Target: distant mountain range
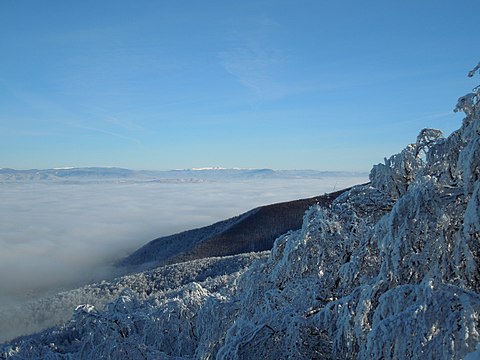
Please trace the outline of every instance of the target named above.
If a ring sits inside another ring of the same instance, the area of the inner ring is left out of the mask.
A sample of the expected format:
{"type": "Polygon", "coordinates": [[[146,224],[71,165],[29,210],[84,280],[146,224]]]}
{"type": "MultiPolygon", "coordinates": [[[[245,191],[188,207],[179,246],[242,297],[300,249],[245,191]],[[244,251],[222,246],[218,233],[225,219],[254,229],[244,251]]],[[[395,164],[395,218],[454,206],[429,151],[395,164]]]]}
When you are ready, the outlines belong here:
{"type": "Polygon", "coordinates": [[[167,170],[166,171],[146,170],[135,170],[113,167],[85,167],[79,168],[68,167],[64,168],[19,170],[7,168],[0,168],[0,182],[46,181],[123,181],[142,182],[203,181],[229,179],[253,179],[257,178],[274,179],[311,178],[316,179],[330,177],[351,177],[366,176],[367,172],[320,171],[314,170],[286,170],[226,168],[202,168],[167,170]]]}

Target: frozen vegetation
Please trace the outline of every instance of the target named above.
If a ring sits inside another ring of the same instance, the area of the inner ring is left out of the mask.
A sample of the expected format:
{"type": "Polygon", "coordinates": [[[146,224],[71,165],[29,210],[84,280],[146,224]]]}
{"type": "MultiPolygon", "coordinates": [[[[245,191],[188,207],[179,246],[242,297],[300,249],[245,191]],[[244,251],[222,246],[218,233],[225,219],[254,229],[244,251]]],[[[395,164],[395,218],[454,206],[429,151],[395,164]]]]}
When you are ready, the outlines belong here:
{"type": "MultiPolygon", "coordinates": [[[[280,236],[266,259],[259,255],[259,259],[235,272],[201,279],[194,270],[190,281],[178,281],[178,287],[165,289],[155,285],[154,273],[163,269],[136,275],[136,281],[119,280],[121,285],[102,284],[122,291],[103,307],[90,304],[79,305],[68,322],[34,335],[17,339],[0,347],[0,357],[11,359],[65,359],[69,358],[94,359],[338,359],[472,359],[480,339],[480,272],[480,122],[479,95],[477,87],[472,93],[460,98],[456,110],[465,112],[466,116],[461,127],[445,139],[439,130],[423,129],[416,141],[372,169],[368,185],[356,186],[336,199],[330,207],[313,206],[305,214],[302,229],[280,236]]],[[[188,279],[190,269],[199,264],[183,263],[180,278],[188,279]]]]}
{"type": "Polygon", "coordinates": [[[217,281],[223,281],[233,274],[249,266],[253,260],[264,258],[269,255],[265,252],[218,258],[210,258],[160,267],[153,270],[121,277],[109,282],[103,281],[72,290],[61,292],[57,294],[43,297],[37,300],[6,307],[0,310],[0,332],[3,338],[14,337],[20,329],[24,332],[32,333],[54,325],[68,321],[72,313],[79,304],[87,303],[101,309],[108,303],[114,300],[123,290],[128,289],[135,291],[137,298],[144,300],[155,297],[165,296],[173,290],[193,281],[206,284],[213,284],[217,281]]]}

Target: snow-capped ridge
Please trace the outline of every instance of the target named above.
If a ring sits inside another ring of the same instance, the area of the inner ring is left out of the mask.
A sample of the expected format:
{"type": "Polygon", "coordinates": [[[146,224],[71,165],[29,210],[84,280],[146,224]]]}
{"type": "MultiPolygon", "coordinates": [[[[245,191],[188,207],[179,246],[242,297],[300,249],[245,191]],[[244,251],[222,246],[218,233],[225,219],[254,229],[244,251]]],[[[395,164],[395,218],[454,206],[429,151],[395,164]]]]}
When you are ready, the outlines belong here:
{"type": "Polygon", "coordinates": [[[327,177],[354,177],[367,175],[361,172],[302,170],[281,170],[246,168],[230,168],[212,167],[158,171],[154,170],[136,170],[114,167],[62,167],[64,168],[19,170],[5,168],[0,170],[0,183],[5,182],[9,183],[16,182],[33,182],[37,181],[48,182],[75,182],[88,181],[105,182],[112,181],[117,182],[121,181],[138,182],[193,182],[206,181],[243,180],[260,178],[271,179],[321,179],[327,177]]]}
{"type": "Polygon", "coordinates": [[[227,168],[221,167],[199,167],[198,168],[194,168],[190,169],[193,171],[197,171],[214,170],[227,170],[227,168]]]}

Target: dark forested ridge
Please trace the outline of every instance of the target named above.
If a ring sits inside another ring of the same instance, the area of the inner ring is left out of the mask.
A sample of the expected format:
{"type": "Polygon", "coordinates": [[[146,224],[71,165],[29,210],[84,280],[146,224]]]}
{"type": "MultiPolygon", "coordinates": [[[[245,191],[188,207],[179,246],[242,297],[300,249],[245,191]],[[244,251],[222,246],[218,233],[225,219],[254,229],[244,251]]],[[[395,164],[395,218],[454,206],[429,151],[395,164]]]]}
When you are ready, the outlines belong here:
{"type": "Polygon", "coordinates": [[[347,189],[320,196],[258,207],[238,216],[204,227],[158,238],[150,242],[119,262],[117,266],[122,267],[136,266],[146,268],[215,256],[225,256],[258,251],[270,250],[277,237],[289,231],[301,228],[305,211],[311,206],[315,204],[322,206],[327,206],[347,189]]]}

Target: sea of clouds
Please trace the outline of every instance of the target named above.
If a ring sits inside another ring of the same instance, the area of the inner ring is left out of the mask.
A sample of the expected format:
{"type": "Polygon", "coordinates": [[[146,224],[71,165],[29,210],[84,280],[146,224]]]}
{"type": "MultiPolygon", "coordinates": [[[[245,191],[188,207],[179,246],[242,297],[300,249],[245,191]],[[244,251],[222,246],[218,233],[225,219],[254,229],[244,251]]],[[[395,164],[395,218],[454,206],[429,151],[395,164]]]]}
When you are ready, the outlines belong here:
{"type": "Polygon", "coordinates": [[[0,183],[0,307],[34,299],[43,295],[67,289],[114,276],[112,263],[155,238],[210,224],[239,214],[261,205],[315,196],[367,181],[367,175],[354,175],[342,177],[283,179],[262,179],[173,182],[126,182],[116,181],[94,182],[63,182],[33,181],[0,183]]]}

